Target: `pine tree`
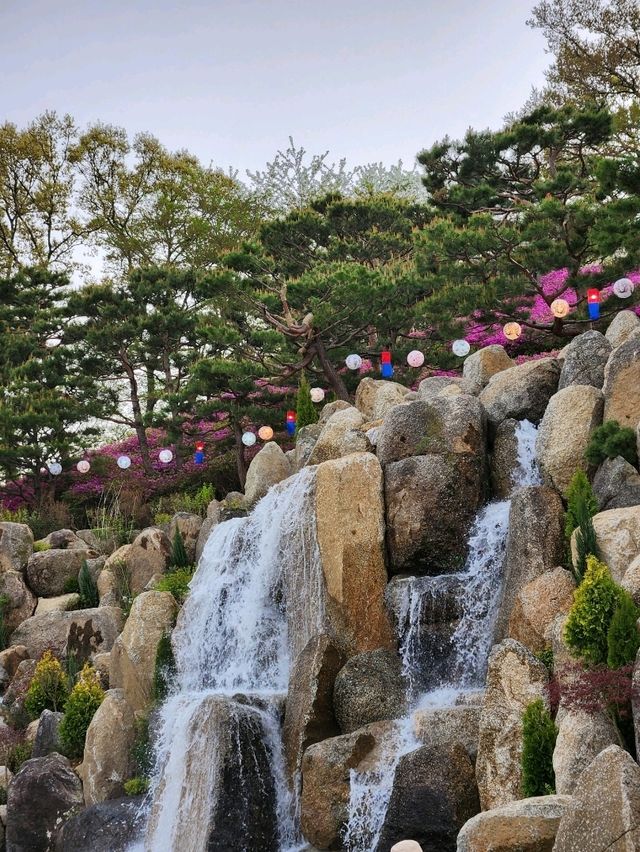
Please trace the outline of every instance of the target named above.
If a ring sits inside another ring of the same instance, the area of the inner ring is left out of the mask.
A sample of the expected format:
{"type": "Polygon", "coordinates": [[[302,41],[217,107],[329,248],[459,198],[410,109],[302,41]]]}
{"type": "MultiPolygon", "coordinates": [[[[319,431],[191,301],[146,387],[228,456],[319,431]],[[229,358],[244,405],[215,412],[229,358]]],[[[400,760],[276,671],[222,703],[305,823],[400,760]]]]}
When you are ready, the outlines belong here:
{"type": "Polygon", "coordinates": [[[170,566],[172,569],[185,568],[191,565],[180,530],[176,527],[172,543],[172,548],[170,566]]]}
{"type": "Polygon", "coordinates": [[[302,372],[300,378],[296,402],[296,421],[297,429],[299,430],[306,426],[317,422],[318,418],[318,414],[311,399],[310,392],[310,388],[304,372],[302,372]]]}
{"type": "Polygon", "coordinates": [[[526,797],[549,795],[555,793],[555,778],[552,761],[554,749],[558,731],[555,724],[542,700],[538,699],[527,706],[523,716],[523,746],[521,759],[522,771],[522,793],[526,797]]]}
{"type": "Polygon", "coordinates": [[[579,524],[578,516],[583,506],[587,509],[590,515],[596,514],[598,510],[598,505],[590,483],[585,472],[579,468],[574,474],[566,491],[567,509],[565,517],[565,536],[569,541],[573,532],[579,524]]]}
{"type": "Polygon", "coordinates": [[[635,662],[636,655],[640,646],[640,635],[638,631],[637,623],[640,613],[631,596],[626,590],[620,588],[618,604],[612,617],[607,636],[608,653],[607,664],[611,669],[617,669],[635,662]]]}

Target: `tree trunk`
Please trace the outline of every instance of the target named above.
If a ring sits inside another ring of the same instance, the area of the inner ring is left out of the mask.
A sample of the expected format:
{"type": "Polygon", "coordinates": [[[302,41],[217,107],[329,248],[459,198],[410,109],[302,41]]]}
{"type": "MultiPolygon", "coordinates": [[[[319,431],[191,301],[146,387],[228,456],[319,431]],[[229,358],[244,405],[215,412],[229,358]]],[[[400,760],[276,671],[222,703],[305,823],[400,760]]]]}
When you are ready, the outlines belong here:
{"type": "Polygon", "coordinates": [[[329,359],[323,344],[319,337],[315,337],[313,344],[314,348],[326,379],[334,392],[337,398],[350,402],[350,397],[347,389],[341,377],[329,359]]]}
{"type": "Polygon", "coordinates": [[[126,356],[121,351],[120,355],[122,364],[130,384],[130,394],[134,424],[134,428],[138,439],[143,469],[146,475],[153,476],[154,472],[151,463],[150,453],[138,389],[138,385],[134,369],[126,356]]]}

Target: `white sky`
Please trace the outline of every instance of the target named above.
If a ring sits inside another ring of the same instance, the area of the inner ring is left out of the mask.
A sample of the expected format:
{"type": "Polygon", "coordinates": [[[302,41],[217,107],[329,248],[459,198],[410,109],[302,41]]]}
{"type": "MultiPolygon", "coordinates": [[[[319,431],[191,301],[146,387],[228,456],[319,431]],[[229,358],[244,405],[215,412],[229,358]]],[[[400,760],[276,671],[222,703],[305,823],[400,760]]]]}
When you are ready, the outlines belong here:
{"type": "Polygon", "coordinates": [[[521,107],[533,84],[540,85],[547,62],[542,36],[524,25],[535,0],[298,0],[155,0],[0,0],[0,122],[10,120],[21,126],[46,109],[71,113],[82,127],[98,120],[126,127],[132,133],[149,130],[171,149],[187,148],[205,163],[241,170],[259,168],[286,144],[289,134],[315,154],[330,148],[333,159],[346,156],[351,166],[371,161],[412,163],[416,153],[447,134],[460,137],[468,126],[497,128],[506,112],[521,107]]]}

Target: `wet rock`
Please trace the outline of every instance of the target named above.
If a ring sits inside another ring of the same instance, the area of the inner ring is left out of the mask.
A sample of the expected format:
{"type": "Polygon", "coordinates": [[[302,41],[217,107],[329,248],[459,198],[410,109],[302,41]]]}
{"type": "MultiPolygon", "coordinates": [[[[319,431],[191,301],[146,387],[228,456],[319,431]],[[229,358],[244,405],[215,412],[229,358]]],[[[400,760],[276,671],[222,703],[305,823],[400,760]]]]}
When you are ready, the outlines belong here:
{"type": "Polygon", "coordinates": [[[611,721],[604,713],[589,713],[579,710],[569,710],[560,706],[556,720],[558,734],[553,756],[553,766],[556,784],[556,793],[572,795],[579,781],[580,776],[598,754],[609,746],[617,744],[618,734],[611,721]]]}
{"type": "Polygon", "coordinates": [[[195,551],[195,564],[199,563],[201,557],[209,537],[213,530],[218,524],[218,520],[212,517],[207,517],[204,520],[198,534],[195,551]]]}
{"type": "MultiPolygon", "coordinates": [[[[598,513],[593,517],[593,521],[600,558],[610,569],[615,582],[620,582],[629,566],[640,553],[640,506],[613,509],[598,513]]],[[[577,556],[576,543],[576,532],[573,533],[571,541],[572,558],[575,566],[577,556]]]]}
{"type": "Polygon", "coordinates": [[[550,646],[551,638],[550,631],[555,620],[561,614],[568,614],[573,602],[575,582],[570,572],[560,567],[547,571],[521,588],[516,597],[509,623],[508,635],[520,642],[535,654],[550,646]]]}
{"type": "Polygon", "coordinates": [[[23,621],[32,616],[37,604],[37,599],[25,583],[21,571],[7,570],[0,574],[0,594],[7,600],[3,610],[3,617],[5,629],[9,632],[16,629],[23,621]]]}
{"type": "Polygon", "coordinates": [[[640,474],[632,465],[620,456],[613,459],[605,459],[598,469],[593,481],[593,490],[597,500],[599,511],[640,505],[640,474]]]}
{"type": "Polygon", "coordinates": [[[196,559],[196,549],[199,533],[204,521],[201,516],[193,513],[183,512],[178,512],[173,517],[171,521],[168,533],[169,540],[173,543],[176,531],[180,532],[187,554],[190,562],[195,563],[196,559]]]}
{"type": "Polygon", "coordinates": [[[49,648],[58,656],[64,655],[68,647],[76,653],[79,661],[87,660],[94,652],[110,650],[124,623],[123,612],[119,607],[104,607],[66,612],[51,612],[29,618],[14,631],[10,639],[11,644],[25,646],[31,659],[39,659],[43,652],[49,648]]]}
{"type": "Polygon", "coordinates": [[[308,465],[315,465],[331,459],[340,458],[343,454],[343,446],[348,433],[363,425],[364,419],[361,413],[356,408],[349,408],[335,412],[324,425],[318,437],[308,460],[308,465]]]}
{"type": "Polygon", "coordinates": [[[515,363],[509,356],[502,345],[489,345],[469,355],[465,360],[463,366],[463,388],[466,393],[478,394],[488,383],[492,376],[507,369],[514,367],[515,363]]]}
{"type": "Polygon", "coordinates": [[[480,393],[480,400],[485,408],[489,422],[496,428],[503,420],[510,418],[518,420],[526,419],[537,424],[542,418],[550,398],[557,390],[560,371],[559,362],[551,357],[525,363],[502,371],[492,376],[487,385],[480,393]]]}
{"type": "Polygon", "coordinates": [[[245,496],[247,504],[253,504],[263,497],[272,486],[292,475],[290,464],[284,453],[277,443],[270,441],[256,454],[250,463],[245,482],[245,496]]]}
{"type": "Polygon", "coordinates": [[[476,815],[463,826],[457,841],[457,852],[551,852],[560,821],[571,801],[570,796],[550,795],[524,799],[476,815]]]}
{"type": "Polygon", "coordinates": [[[355,405],[366,421],[384,419],[391,409],[404,402],[405,397],[410,389],[400,384],[384,380],[376,380],[365,376],[359,384],[356,392],[355,405]]]}
{"type": "Polygon", "coordinates": [[[476,764],[476,775],[482,809],[487,810],[505,805],[520,798],[522,738],[522,715],[529,704],[538,699],[546,701],[547,669],[524,646],[512,639],[507,639],[492,649],[489,659],[485,697],[480,720],[478,753],[476,764]]]}
{"type": "Polygon", "coordinates": [[[475,763],[477,755],[480,715],[482,709],[480,704],[420,709],[413,713],[413,723],[415,735],[419,741],[425,745],[449,746],[454,743],[458,743],[464,747],[472,762],[475,763]]]}
{"type": "Polygon", "coordinates": [[[8,852],[45,852],[50,849],[51,840],[68,814],[83,804],[82,785],[67,759],[55,753],[45,757],[32,759],[25,762],[11,783],[8,794],[6,836],[8,852]]]}
{"type": "Polygon", "coordinates": [[[576,337],[566,348],[558,388],[560,390],[573,385],[586,385],[601,389],[604,382],[604,368],[612,349],[611,342],[598,331],[592,330],[576,337]]]}
{"type": "Polygon", "coordinates": [[[622,427],[636,428],[640,422],[640,333],[635,332],[623,343],[614,349],[606,364],[604,385],[603,389],[605,400],[603,419],[605,423],[610,420],[617,420],[622,427]]]}
{"type": "Polygon", "coordinates": [[[9,522],[0,522],[0,571],[21,571],[25,568],[29,558],[32,554],[34,541],[33,534],[28,526],[24,524],[9,522]]]}
{"type": "Polygon", "coordinates": [[[624,310],[617,313],[609,325],[604,335],[614,349],[626,342],[630,336],[640,328],[640,321],[635,313],[629,310],[624,310]]]}
{"type": "Polygon", "coordinates": [[[44,757],[53,752],[61,753],[62,749],[58,733],[60,723],[63,717],[63,713],[44,710],[40,715],[37,729],[33,745],[32,757],[37,758],[44,757]]]}
{"type": "Polygon", "coordinates": [[[124,691],[120,689],[110,689],[92,719],[87,730],[83,761],[79,773],[83,782],[84,798],[86,805],[92,805],[105,800],[117,798],[124,794],[124,782],[134,774],[135,768],[131,754],[136,737],[135,719],[134,712],[125,699],[124,691]]]}
{"type": "Polygon", "coordinates": [[[403,676],[401,660],[395,652],[384,648],[358,654],[350,659],[338,673],[334,689],[334,704],[336,717],[342,733],[351,733],[371,723],[383,720],[400,718],[406,714],[406,697],[407,685],[403,676]]]}
{"type": "Polygon", "coordinates": [[[630,755],[614,744],[601,752],[579,778],[572,799],[560,821],[553,852],[603,852],[607,850],[634,850],[640,847],[640,769],[630,755]]]}
{"type": "Polygon", "coordinates": [[[58,835],[55,852],[128,852],[129,848],[141,836],[144,826],[144,812],[142,806],[143,796],[122,798],[96,804],[84,809],[67,821],[58,835]]]}
{"type": "Polygon", "coordinates": [[[466,751],[459,743],[446,746],[424,746],[400,758],[394,774],[393,788],[376,852],[385,852],[394,843],[407,837],[414,839],[426,849],[454,849],[457,835],[464,824],[480,810],[473,766],[466,751]]]}
{"type": "Polygon", "coordinates": [[[536,456],[545,482],[558,490],[561,494],[565,494],[573,476],[577,469],[586,470],[587,464],[584,455],[594,429],[602,424],[602,415],[604,402],[602,392],[594,387],[583,385],[572,385],[559,391],[552,396],[540,424],[536,444],[536,456]]]}
{"type": "Polygon", "coordinates": [[[518,421],[511,419],[506,419],[500,423],[496,430],[490,460],[491,479],[493,496],[498,499],[506,499],[510,496],[515,484],[514,477],[518,462],[518,444],[516,434],[516,430],[518,426],[518,421]]]}
{"type": "Polygon", "coordinates": [[[62,595],[68,582],[77,578],[79,572],[85,557],[84,551],[63,549],[57,550],[53,549],[34,553],[29,558],[26,570],[26,576],[30,587],[34,593],[40,597],[52,597],[62,595]]]}

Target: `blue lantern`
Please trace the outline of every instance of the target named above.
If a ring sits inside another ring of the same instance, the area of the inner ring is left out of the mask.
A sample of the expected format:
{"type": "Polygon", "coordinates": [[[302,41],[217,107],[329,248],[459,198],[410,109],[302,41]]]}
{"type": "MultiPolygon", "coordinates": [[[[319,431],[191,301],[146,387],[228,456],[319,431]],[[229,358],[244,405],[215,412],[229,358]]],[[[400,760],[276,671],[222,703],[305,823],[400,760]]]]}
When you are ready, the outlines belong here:
{"type": "Polygon", "coordinates": [[[381,366],[380,364],[381,375],[383,378],[388,379],[392,377],[394,373],[393,366],[391,362],[391,351],[386,350],[381,353],[381,366]]]}

